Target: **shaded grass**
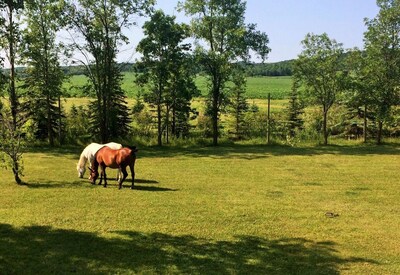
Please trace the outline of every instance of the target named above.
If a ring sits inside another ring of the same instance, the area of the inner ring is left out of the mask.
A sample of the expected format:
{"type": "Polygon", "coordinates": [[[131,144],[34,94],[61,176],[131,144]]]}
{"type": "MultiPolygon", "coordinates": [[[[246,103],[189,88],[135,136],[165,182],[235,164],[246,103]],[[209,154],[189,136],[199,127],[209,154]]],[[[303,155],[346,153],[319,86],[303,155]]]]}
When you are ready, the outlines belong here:
{"type": "Polygon", "coordinates": [[[108,188],[90,185],[87,179],[78,179],[75,167],[81,148],[32,148],[24,156],[28,186],[22,187],[14,185],[10,173],[3,173],[0,185],[0,273],[36,273],[41,270],[46,273],[121,273],[284,274],[397,274],[400,268],[398,243],[400,219],[396,210],[400,197],[397,174],[399,159],[399,145],[365,146],[290,147],[255,145],[234,145],[230,146],[182,148],[172,147],[160,148],[156,147],[140,148],[136,170],[137,190],[117,190],[117,182],[110,180],[108,188]],[[340,214],[335,218],[326,218],[327,210],[340,214]]]}

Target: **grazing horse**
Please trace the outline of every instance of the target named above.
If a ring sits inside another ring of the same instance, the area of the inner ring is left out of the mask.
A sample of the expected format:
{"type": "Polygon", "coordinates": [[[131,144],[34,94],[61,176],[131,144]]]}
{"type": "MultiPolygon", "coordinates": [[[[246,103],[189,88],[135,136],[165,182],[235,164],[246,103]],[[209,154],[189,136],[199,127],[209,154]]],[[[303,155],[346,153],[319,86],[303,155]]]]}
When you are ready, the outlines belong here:
{"type": "MultiPolygon", "coordinates": [[[[105,144],[92,143],[85,147],[80,156],[80,158],[77,165],[77,169],[79,178],[83,178],[85,171],[85,166],[87,161],[89,161],[89,163],[90,167],[91,167],[95,157],[96,152],[103,147],[106,146],[113,149],[118,149],[122,148],[122,145],[118,143],[112,142],[105,144]]],[[[118,177],[117,175],[118,180],[121,177],[120,172],[121,171],[118,171],[118,177]]]]}
{"type": "Polygon", "coordinates": [[[136,152],[138,151],[135,146],[132,147],[124,147],[120,149],[115,150],[108,147],[103,147],[96,153],[92,168],[88,168],[91,172],[91,183],[94,184],[99,175],[98,170],[99,165],[101,168],[101,175],[99,183],[99,186],[102,182],[103,177],[104,179],[104,187],[108,186],[107,185],[106,175],[105,171],[106,167],[114,168],[114,169],[118,168],[123,173],[123,177],[119,179],[119,189],[121,189],[123,181],[125,180],[128,174],[125,167],[129,166],[132,178],[131,190],[134,186],[134,182],[135,174],[134,167],[136,159],[136,152]]]}

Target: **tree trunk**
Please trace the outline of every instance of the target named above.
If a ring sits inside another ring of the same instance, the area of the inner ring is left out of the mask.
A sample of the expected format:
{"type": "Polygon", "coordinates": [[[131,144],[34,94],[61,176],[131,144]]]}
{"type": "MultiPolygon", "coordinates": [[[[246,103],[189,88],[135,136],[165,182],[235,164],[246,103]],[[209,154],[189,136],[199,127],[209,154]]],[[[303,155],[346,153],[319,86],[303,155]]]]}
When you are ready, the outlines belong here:
{"type": "Polygon", "coordinates": [[[10,27],[8,43],[9,43],[9,60],[11,68],[10,69],[10,79],[9,96],[12,118],[12,126],[14,133],[17,128],[17,116],[18,100],[16,92],[15,81],[15,48],[14,50],[15,42],[13,22],[13,10],[12,3],[10,7],[9,5],[9,21],[10,27]]]}
{"type": "Polygon", "coordinates": [[[328,143],[328,139],[327,122],[327,112],[328,112],[324,106],[323,117],[323,131],[324,141],[324,145],[327,145],[328,143]]]}
{"type": "Polygon", "coordinates": [[[159,102],[157,105],[157,130],[158,128],[157,142],[158,146],[162,146],[162,127],[161,123],[162,119],[161,114],[161,105],[159,102]]]}
{"type": "Polygon", "coordinates": [[[47,128],[48,134],[49,144],[52,148],[54,145],[54,139],[52,126],[52,122],[51,117],[52,117],[51,110],[51,105],[49,92],[47,90],[46,106],[47,104],[47,128]]]}
{"type": "Polygon", "coordinates": [[[216,146],[218,145],[218,134],[219,136],[218,129],[218,114],[217,101],[214,97],[213,101],[212,120],[213,138],[213,145],[216,146]]]}
{"type": "Polygon", "coordinates": [[[13,159],[12,162],[13,160],[13,166],[12,170],[14,175],[15,180],[17,184],[22,185],[23,183],[20,177],[19,176],[19,167],[18,160],[13,159]]]}
{"type": "Polygon", "coordinates": [[[166,132],[166,143],[169,144],[169,116],[170,108],[168,104],[167,103],[166,110],[166,128],[165,126],[166,132]]]}
{"type": "Polygon", "coordinates": [[[363,135],[364,143],[368,142],[367,141],[367,105],[365,105],[364,108],[364,128],[363,135]]]}
{"type": "Polygon", "coordinates": [[[62,125],[61,108],[61,97],[59,94],[58,99],[58,137],[59,143],[61,146],[62,142],[62,125]]]}
{"type": "Polygon", "coordinates": [[[219,110],[218,106],[219,96],[219,88],[216,80],[215,79],[213,85],[212,106],[212,120],[213,140],[213,145],[216,146],[218,145],[218,138],[219,134],[218,127],[218,114],[219,110]]]}
{"type": "Polygon", "coordinates": [[[383,124],[382,120],[379,120],[378,123],[377,141],[377,143],[378,145],[382,143],[382,132],[383,124]]]}

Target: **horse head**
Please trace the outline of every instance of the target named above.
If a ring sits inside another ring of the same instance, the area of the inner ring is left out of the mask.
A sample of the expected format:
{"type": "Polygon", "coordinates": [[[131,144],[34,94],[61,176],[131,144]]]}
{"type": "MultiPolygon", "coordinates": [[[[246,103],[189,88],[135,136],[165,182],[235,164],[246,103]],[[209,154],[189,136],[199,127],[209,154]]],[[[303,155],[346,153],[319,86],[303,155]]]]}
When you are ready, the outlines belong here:
{"type": "Polygon", "coordinates": [[[78,177],[81,178],[83,178],[83,176],[85,172],[85,167],[79,167],[78,165],[77,169],[78,173],[78,177]]]}
{"type": "Polygon", "coordinates": [[[98,171],[89,167],[88,168],[90,172],[90,176],[89,178],[92,184],[95,184],[96,181],[99,176],[99,175],[98,171]]]}

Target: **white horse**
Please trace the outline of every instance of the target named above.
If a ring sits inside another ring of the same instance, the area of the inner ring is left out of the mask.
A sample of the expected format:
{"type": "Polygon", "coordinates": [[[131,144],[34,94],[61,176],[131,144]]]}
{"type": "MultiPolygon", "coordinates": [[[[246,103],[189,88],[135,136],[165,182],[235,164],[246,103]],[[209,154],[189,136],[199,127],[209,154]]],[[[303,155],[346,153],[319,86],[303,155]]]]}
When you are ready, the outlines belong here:
{"type": "MultiPolygon", "coordinates": [[[[88,160],[89,162],[89,167],[91,167],[93,162],[95,158],[95,154],[96,154],[98,150],[105,146],[106,146],[112,149],[120,149],[123,147],[121,144],[113,142],[109,142],[111,143],[104,144],[92,143],[85,147],[80,156],[80,158],[77,165],[78,176],[79,178],[83,178],[85,171],[85,167],[88,160]]],[[[120,172],[118,169],[118,173],[117,177],[118,179],[121,177],[120,172]]]]}

